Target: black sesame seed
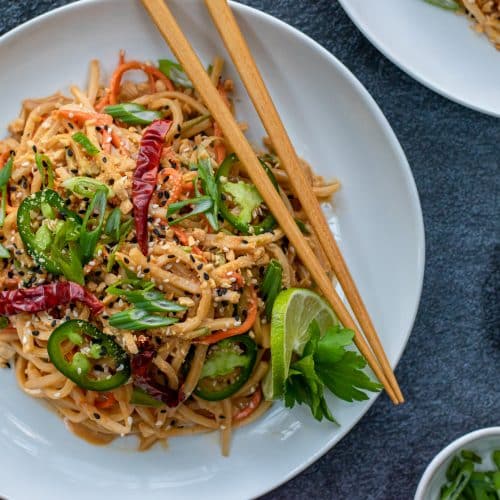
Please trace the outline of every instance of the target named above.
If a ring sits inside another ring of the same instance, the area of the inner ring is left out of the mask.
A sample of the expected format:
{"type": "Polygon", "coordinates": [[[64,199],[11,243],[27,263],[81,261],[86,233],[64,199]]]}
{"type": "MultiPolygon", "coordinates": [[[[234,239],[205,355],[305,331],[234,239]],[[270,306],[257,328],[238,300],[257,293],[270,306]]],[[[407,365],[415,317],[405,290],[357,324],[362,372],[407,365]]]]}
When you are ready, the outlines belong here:
{"type": "Polygon", "coordinates": [[[98,413],[94,413],[93,415],[96,420],[99,420],[101,417],[98,413]]]}
{"type": "Polygon", "coordinates": [[[208,281],[209,280],[209,276],[208,273],[204,272],[203,275],[204,280],[208,281]]]}
{"type": "Polygon", "coordinates": [[[195,261],[195,259],[193,255],[191,253],[189,256],[191,261],[194,263],[195,261]]]}
{"type": "Polygon", "coordinates": [[[128,258],[126,257],[124,257],[124,262],[127,264],[131,263],[130,262],[128,258]]]}
{"type": "Polygon", "coordinates": [[[109,182],[110,185],[114,185],[115,181],[114,179],[110,179],[109,182]]]}
{"type": "Polygon", "coordinates": [[[109,315],[105,314],[103,314],[102,317],[104,319],[109,319],[109,315]]]}
{"type": "Polygon", "coordinates": [[[78,173],[78,169],[74,168],[75,169],[71,169],[71,173],[76,174],[78,173]]]}
{"type": "Polygon", "coordinates": [[[51,327],[55,327],[57,323],[57,320],[53,319],[55,320],[52,320],[51,325],[51,327]]]}
{"type": "Polygon", "coordinates": [[[6,368],[10,369],[11,367],[10,363],[8,362],[6,362],[5,365],[6,368]]]}
{"type": "Polygon", "coordinates": [[[107,163],[107,157],[103,156],[105,157],[102,157],[102,161],[103,163],[107,163]]]}
{"type": "Polygon", "coordinates": [[[67,155],[70,157],[72,157],[74,154],[72,150],[68,148],[67,151],[67,155]]]}
{"type": "Polygon", "coordinates": [[[38,334],[41,333],[37,330],[34,330],[30,333],[32,333],[32,335],[36,337],[40,335],[38,334]]]}
{"type": "Polygon", "coordinates": [[[32,147],[33,152],[36,153],[37,153],[37,148],[34,144],[32,147]]]}
{"type": "Polygon", "coordinates": [[[143,271],[144,273],[145,274],[151,273],[150,272],[150,268],[146,267],[146,269],[145,267],[143,271]]]}
{"type": "Polygon", "coordinates": [[[74,125],[70,122],[68,122],[68,125],[70,129],[74,129],[74,125]]]}
{"type": "Polygon", "coordinates": [[[200,270],[203,268],[203,264],[201,263],[197,265],[197,269],[200,270]]]}

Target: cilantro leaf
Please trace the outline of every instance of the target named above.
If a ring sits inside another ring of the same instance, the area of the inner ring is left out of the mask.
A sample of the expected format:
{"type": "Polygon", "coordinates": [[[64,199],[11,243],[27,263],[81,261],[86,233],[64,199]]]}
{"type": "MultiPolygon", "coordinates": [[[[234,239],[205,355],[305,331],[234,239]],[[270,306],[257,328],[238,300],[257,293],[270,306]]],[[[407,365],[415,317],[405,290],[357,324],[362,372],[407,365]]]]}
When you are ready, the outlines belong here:
{"type": "Polygon", "coordinates": [[[367,400],[368,396],[363,390],[376,392],[383,388],[379,383],[373,382],[363,370],[367,364],[364,358],[356,352],[344,349],[351,344],[354,334],[351,330],[341,329],[338,325],[328,329],[318,343],[315,356],[317,374],[330,391],[338,397],[350,402],[367,400]]]}
{"type": "Polygon", "coordinates": [[[354,333],[337,325],[331,327],[321,336],[317,323],[313,321],[309,326],[310,339],[305,346],[302,357],[297,361],[291,364],[288,378],[285,383],[285,405],[290,408],[297,404],[305,404],[309,406],[314,417],[320,421],[325,418],[337,424],[327,405],[324,395],[325,387],[338,397],[349,402],[367,400],[368,396],[364,391],[379,391],[382,386],[372,381],[363,370],[367,364],[363,357],[356,352],[345,349],[351,345],[354,333]]]}

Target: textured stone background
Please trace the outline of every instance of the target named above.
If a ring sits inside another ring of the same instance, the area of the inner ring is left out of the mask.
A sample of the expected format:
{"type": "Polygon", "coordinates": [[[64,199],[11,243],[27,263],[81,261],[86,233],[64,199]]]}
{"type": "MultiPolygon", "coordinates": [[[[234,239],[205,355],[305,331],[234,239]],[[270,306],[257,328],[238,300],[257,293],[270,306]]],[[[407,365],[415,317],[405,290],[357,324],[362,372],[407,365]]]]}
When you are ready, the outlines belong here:
{"type": "MultiPolygon", "coordinates": [[[[415,177],[423,208],[427,242],[427,263],[422,301],[413,332],[396,373],[409,401],[396,410],[385,396],[380,397],[363,419],[335,448],[300,475],[265,497],[271,499],[327,498],[351,499],[411,499],[426,465],[443,446],[464,433],[482,427],[500,424],[500,393],[498,382],[500,373],[499,254],[499,203],[500,121],[467,109],[446,100],[415,82],[391,63],[369,44],[346,16],[336,0],[243,0],[248,4],[272,14],[303,31],[324,46],[345,64],[367,88],[388,118],[406,153],[415,177]]],[[[39,14],[69,2],[65,0],[0,0],[0,34],[39,14]]]]}

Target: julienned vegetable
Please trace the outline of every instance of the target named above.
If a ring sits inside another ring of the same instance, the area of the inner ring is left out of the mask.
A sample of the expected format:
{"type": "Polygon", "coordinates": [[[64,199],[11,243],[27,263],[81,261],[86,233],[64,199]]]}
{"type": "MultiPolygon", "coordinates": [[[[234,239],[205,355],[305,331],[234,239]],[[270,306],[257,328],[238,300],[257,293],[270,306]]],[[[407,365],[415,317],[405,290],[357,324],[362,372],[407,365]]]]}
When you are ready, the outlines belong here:
{"type": "Polygon", "coordinates": [[[36,263],[49,272],[58,275],[62,274],[69,280],[83,285],[83,270],[77,242],[79,238],[82,221],[79,216],[67,208],[64,200],[54,191],[46,189],[25,198],[18,209],[17,216],[17,224],[19,233],[26,249],[36,263]],[[32,228],[32,213],[43,213],[46,217],[36,232],[32,228]],[[49,219],[51,223],[50,228],[48,223],[49,219]]]}
{"type": "Polygon", "coordinates": [[[0,292],[0,316],[9,316],[25,312],[28,313],[33,313],[50,310],[60,305],[67,305],[72,303],[79,302],[85,305],[89,308],[92,315],[97,315],[102,312],[104,305],[92,294],[86,289],[80,285],[75,283],[64,281],[57,281],[52,283],[31,288],[22,288],[14,290],[0,292]]]}
{"type": "Polygon", "coordinates": [[[79,320],[72,320],[64,323],[54,330],[49,338],[47,349],[50,360],[60,372],[80,387],[84,389],[96,391],[109,391],[127,383],[131,372],[129,358],[126,352],[114,341],[112,337],[104,334],[93,325],[85,321],[79,320]],[[103,369],[104,367],[104,372],[94,370],[94,366],[97,361],[103,369]],[[68,352],[73,354],[68,358],[68,352]]]}
{"type": "Polygon", "coordinates": [[[482,464],[482,458],[474,452],[467,450],[462,450],[459,456],[455,456],[450,463],[446,472],[447,483],[444,484],[441,489],[440,500],[470,499],[475,500],[495,500],[500,499],[500,450],[496,450],[492,452],[493,463],[497,470],[481,471],[475,471],[476,464],[482,464]]]}
{"type": "Polygon", "coordinates": [[[186,88],[192,88],[193,86],[191,82],[185,73],[181,65],[172,60],[166,59],[162,59],[158,61],[159,65],[159,70],[168,77],[171,81],[180,86],[186,88]]]}
{"type": "MultiPolygon", "coordinates": [[[[233,166],[237,161],[236,155],[230,154],[219,167],[217,171],[216,178],[218,189],[219,201],[219,210],[224,219],[228,221],[232,226],[243,234],[248,235],[252,234],[257,235],[271,230],[276,226],[276,222],[272,214],[268,214],[259,224],[251,224],[254,212],[262,203],[262,199],[254,186],[243,182],[233,183],[228,181],[233,166]],[[229,200],[239,212],[236,213],[229,205],[229,200]]],[[[266,171],[268,175],[272,176],[271,170],[267,169],[266,171]]]]}
{"type": "Polygon", "coordinates": [[[72,139],[76,142],[91,156],[96,156],[100,151],[90,140],[87,135],[82,132],[77,132],[72,135],[72,139]]]}
{"type": "Polygon", "coordinates": [[[0,205],[0,227],[2,227],[4,223],[6,215],[7,200],[8,192],[8,183],[12,172],[13,162],[13,157],[11,156],[4,166],[0,170],[0,194],[1,198],[0,205]]]}
{"type": "Polygon", "coordinates": [[[211,401],[218,401],[229,397],[236,393],[245,383],[249,378],[253,370],[255,364],[257,352],[257,344],[247,335],[240,335],[220,341],[209,348],[206,358],[195,393],[203,399],[211,401]]]}
{"type": "Polygon", "coordinates": [[[110,115],[115,119],[120,121],[128,125],[150,125],[153,121],[161,119],[163,116],[161,112],[148,110],[144,106],[134,103],[122,103],[119,104],[108,106],[104,109],[105,113],[110,115]]]}
{"type": "Polygon", "coordinates": [[[149,407],[158,408],[164,406],[164,403],[156,399],[151,396],[145,391],[137,387],[134,387],[131,398],[130,403],[139,406],[145,406],[149,407]]]}
{"type": "Polygon", "coordinates": [[[144,255],[148,255],[148,230],[147,223],[148,211],[151,198],[156,185],[158,169],[163,148],[164,139],[171,126],[172,122],[167,120],[159,120],[152,123],[144,132],[142,137],[133,178],[132,195],[134,210],[134,217],[137,240],[139,246],[144,255]]]}

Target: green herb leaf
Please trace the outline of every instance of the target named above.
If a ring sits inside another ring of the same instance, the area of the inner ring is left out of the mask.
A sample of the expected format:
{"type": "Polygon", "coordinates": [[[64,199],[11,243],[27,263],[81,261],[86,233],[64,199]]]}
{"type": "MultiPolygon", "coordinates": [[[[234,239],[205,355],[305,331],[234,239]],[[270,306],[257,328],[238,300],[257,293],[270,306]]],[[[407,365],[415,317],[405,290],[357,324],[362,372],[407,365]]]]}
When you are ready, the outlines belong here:
{"type": "Polygon", "coordinates": [[[7,328],[9,324],[9,320],[8,318],[4,316],[0,316],[0,329],[7,328]]]}
{"type": "Polygon", "coordinates": [[[111,115],[115,119],[129,125],[149,125],[154,121],[162,118],[163,114],[157,111],[147,110],[144,106],[134,103],[122,103],[115,105],[108,106],[104,109],[104,113],[111,115]]]}
{"type": "Polygon", "coordinates": [[[174,61],[167,59],[162,59],[158,61],[159,65],[159,70],[169,78],[174,83],[185,88],[193,88],[192,82],[188,78],[180,64],[174,61]]]}
{"type": "Polygon", "coordinates": [[[83,147],[83,148],[89,155],[94,156],[100,153],[100,149],[95,146],[90,140],[87,135],[82,132],[78,132],[72,135],[73,140],[83,147]]]}

